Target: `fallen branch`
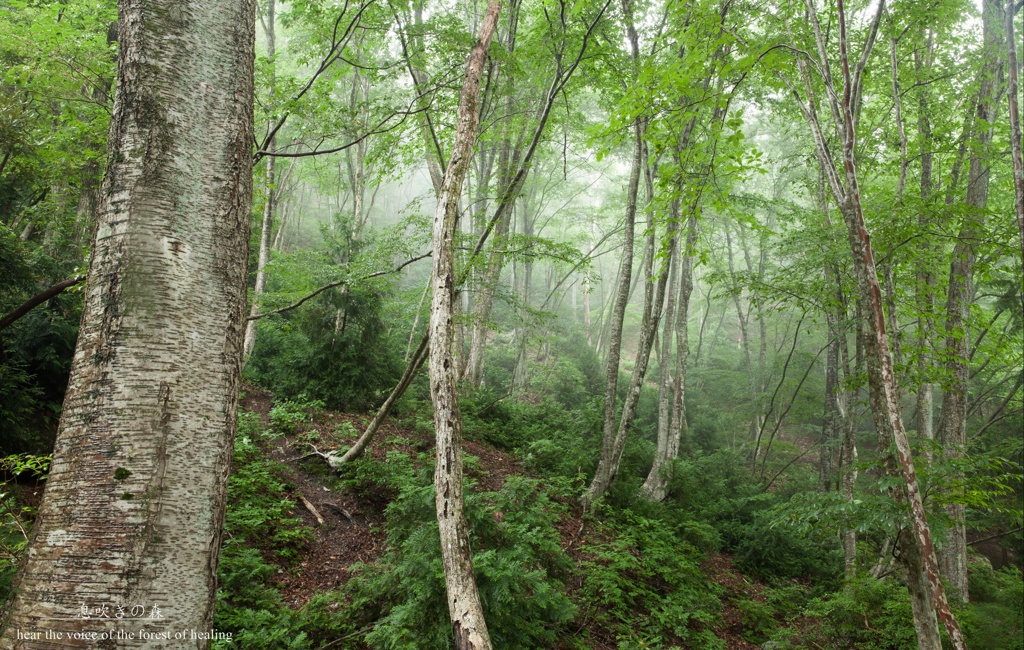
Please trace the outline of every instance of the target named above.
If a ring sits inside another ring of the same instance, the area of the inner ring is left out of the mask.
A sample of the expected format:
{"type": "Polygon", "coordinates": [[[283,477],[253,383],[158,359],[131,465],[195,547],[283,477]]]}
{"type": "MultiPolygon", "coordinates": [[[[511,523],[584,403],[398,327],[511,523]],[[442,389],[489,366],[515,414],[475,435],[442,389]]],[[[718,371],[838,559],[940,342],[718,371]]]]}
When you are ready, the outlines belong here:
{"type": "Polygon", "coordinates": [[[312,503],[304,496],[300,494],[299,497],[301,501],[308,511],[317,519],[318,525],[322,526],[325,522],[321,515],[312,503]]]}
{"type": "Polygon", "coordinates": [[[328,502],[325,502],[325,506],[326,505],[336,512],[342,515],[352,523],[355,523],[352,514],[347,511],[347,510],[336,504],[328,502]]]}

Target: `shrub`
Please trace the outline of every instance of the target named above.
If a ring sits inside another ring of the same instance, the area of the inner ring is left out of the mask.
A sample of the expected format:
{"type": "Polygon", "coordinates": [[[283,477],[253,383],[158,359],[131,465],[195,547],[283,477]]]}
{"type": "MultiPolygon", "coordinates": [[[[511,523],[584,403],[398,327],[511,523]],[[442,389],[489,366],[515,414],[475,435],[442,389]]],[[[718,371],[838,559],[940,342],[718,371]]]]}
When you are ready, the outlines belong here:
{"type": "MultiPolygon", "coordinates": [[[[537,480],[511,477],[499,492],[477,494],[466,490],[466,512],[471,530],[471,545],[475,549],[474,566],[490,634],[496,646],[513,650],[552,646],[560,625],[573,618],[574,608],[564,593],[559,577],[567,575],[570,565],[559,544],[558,532],[553,526],[560,508],[537,480]]],[[[368,621],[378,620],[374,629],[365,639],[373,648],[410,649],[451,648],[451,635],[432,488],[428,469],[417,471],[394,451],[386,464],[363,458],[359,463],[370,466],[391,464],[391,468],[362,469],[363,475],[383,476],[376,480],[399,488],[399,494],[386,510],[390,553],[349,583],[353,593],[352,611],[359,612],[368,621]]]]}
{"type": "Polygon", "coordinates": [[[700,555],[694,548],[679,540],[676,530],[664,520],[647,519],[627,511],[593,536],[604,541],[586,544],[583,550],[588,559],[581,565],[583,584],[579,594],[585,617],[610,630],[623,648],[659,648],[682,644],[686,647],[724,648],[724,643],[707,628],[717,620],[720,609],[717,586],[708,582],[698,567],[700,555]]]}

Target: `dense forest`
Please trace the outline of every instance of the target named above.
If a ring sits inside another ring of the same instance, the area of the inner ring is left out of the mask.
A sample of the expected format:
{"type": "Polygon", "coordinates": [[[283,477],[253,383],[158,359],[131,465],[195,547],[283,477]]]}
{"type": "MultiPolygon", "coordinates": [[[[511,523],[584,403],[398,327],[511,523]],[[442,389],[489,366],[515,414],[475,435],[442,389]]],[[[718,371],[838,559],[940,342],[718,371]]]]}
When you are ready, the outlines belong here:
{"type": "Polygon", "coordinates": [[[487,649],[1024,649],[1024,172],[1019,108],[1024,2],[1010,0],[255,0],[0,0],[0,602],[0,648],[487,649]]]}

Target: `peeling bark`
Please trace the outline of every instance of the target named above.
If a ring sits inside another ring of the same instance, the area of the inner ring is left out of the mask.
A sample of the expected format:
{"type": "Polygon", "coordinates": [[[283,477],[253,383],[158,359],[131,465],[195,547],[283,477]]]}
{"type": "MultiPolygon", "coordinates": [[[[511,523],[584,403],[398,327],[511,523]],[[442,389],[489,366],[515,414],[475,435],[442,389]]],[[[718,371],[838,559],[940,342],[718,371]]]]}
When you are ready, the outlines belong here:
{"type": "MultiPolygon", "coordinates": [[[[150,619],[123,619],[118,626],[137,633],[133,641],[17,640],[15,632],[50,628],[45,619],[62,618],[61,629],[101,634],[110,629],[110,619],[79,617],[82,606],[112,610],[118,605],[158,607],[167,628],[211,632],[226,485],[235,429],[245,306],[246,259],[250,220],[253,113],[254,6],[250,0],[120,2],[120,60],[109,146],[111,163],[101,193],[80,332],[46,489],[25,563],[17,579],[0,646],[7,648],[167,648],[167,640],[137,638],[142,628],[153,629],[150,619]]],[[[206,649],[209,641],[191,638],[175,647],[206,649]]]]}
{"type": "Polygon", "coordinates": [[[452,348],[454,328],[453,305],[455,295],[454,242],[459,196],[469,166],[477,130],[481,74],[501,7],[500,0],[490,0],[482,21],[478,38],[467,63],[457,118],[457,130],[450,160],[444,174],[434,216],[432,242],[433,258],[431,315],[429,329],[429,371],[436,437],[435,499],[450,618],[457,650],[490,650],[491,644],[474,576],[468,524],[464,514],[462,429],[456,389],[456,371],[452,348]]]}

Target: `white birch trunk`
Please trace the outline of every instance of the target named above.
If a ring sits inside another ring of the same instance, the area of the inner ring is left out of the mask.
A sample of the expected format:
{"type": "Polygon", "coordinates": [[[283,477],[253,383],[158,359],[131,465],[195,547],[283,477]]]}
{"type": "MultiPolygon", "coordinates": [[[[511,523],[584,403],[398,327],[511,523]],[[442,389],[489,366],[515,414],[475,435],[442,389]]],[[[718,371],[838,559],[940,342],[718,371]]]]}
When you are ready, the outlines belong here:
{"type": "Polygon", "coordinates": [[[253,122],[254,3],[250,0],[152,0],[120,3],[120,63],[109,145],[111,163],[101,194],[80,332],[49,478],[26,560],[18,579],[0,646],[7,648],[207,648],[210,641],[190,635],[211,633],[226,484],[236,421],[250,212],[253,122]],[[156,607],[163,618],[121,619],[116,627],[136,633],[135,640],[99,640],[109,630],[117,607],[142,606],[149,618],[156,607]],[[17,640],[17,634],[51,628],[97,635],[96,640],[17,640]],[[138,639],[141,629],[186,633],[186,639],[138,639]]]}

